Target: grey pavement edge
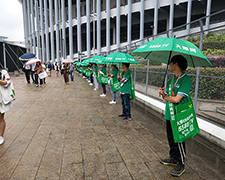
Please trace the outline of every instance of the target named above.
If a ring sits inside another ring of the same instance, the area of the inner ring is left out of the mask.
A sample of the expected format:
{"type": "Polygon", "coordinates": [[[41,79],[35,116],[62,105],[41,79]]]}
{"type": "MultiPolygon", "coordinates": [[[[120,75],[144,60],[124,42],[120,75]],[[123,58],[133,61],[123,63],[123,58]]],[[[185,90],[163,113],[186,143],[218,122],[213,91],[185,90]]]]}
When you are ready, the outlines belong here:
{"type": "MultiPolygon", "coordinates": [[[[167,158],[169,149],[166,136],[165,122],[161,116],[155,113],[135,100],[131,104],[132,121],[124,121],[118,117],[122,109],[120,97],[117,96],[117,104],[111,105],[109,103],[112,99],[111,93],[107,89],[107,96],[103,98],[99,96],[102,92],[101,86],[98,91],[94,91],[82,77],[75,73],[75,80],[67,85],[64,83],[63,76],[56,77],[53,70],[52,77],[46,78],[46,84],[41,87],[37,87],[33,84],[26,84],[24,75],[17,76],[12,76],[15,85],[16,99],[13,103],[14,106],[6,113],[5,117],[7,125],[5,135],[5,142],[0,148],[0,180],[6,180],[10,179],[19,180],[31,180],[35,179],[40,180],[46,179],[55,180],[113,180],[165,180],[175,179],[169,174],[173,169],[173,167],[163,165],[159,163],[160,158],[167,158]]],[[[225,179],[225,153],[224,149],[220,149],[198,136],[187,141],[186,171],[182,176],[176,179],[191,180],[196,179],[218,180],[225,179]]]]}

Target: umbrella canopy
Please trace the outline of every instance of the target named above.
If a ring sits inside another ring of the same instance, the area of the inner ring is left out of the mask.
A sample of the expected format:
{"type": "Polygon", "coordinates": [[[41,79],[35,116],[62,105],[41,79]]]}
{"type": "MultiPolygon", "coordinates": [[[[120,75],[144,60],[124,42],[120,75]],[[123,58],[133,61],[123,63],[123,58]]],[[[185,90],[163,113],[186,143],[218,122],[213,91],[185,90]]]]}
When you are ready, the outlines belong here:
{"type": "Polygon", "coordinates": [[[62,63],[73,63],[75,61],[71,59],[64,59],[63,58],[62,63]]]}
{"type": "Polygon", "coordinates": [[[205,55],[192,43],[188,41],[174,38],[167,38],[159,37],[154,40],[144,44],[132,52],[146,59],[152,60],[168,64],[171,58],[176,55],[182,55],[187,59],[188,65],[188,66],[193,67],[208,66],[212,66],[212,65],[205,55]]]}
{"type": "Polygon", "coordinates": [[[100,55],[98,55],[93,57],[87,60],[89,60],[89,63],[104,64],[106,64],[105,59],[105,57],[100,55]]]}
{"type": "Polygon", "coordinates": [[[19,60],[24,61],[30,60],[36,58],[36,55],[32,53],[26,53],[22,55],[19,57],[19,60]]]}
{"type": "Polygon", "coordinates": [[[116,52],[116,53],[109,54],[105,59],[106,62],[115,63],[129,63],[138,64],[137,60],[132,56],[128,54],[120,52],[116,52]]]}
{"type": "Polygon", "coordinates": [[[26,64],[27,65],[35,64],[37,62],[41,62],[41,60],[39,59],[33,59],[29,60],[26,64]]]}

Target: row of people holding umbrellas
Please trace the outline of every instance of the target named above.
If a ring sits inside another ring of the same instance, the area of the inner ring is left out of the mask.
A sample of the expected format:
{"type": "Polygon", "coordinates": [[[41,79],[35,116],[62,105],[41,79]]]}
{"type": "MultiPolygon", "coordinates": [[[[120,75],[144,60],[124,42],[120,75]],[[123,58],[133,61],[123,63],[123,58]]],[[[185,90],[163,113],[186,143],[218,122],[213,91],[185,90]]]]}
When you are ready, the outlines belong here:
{"type": "MultiPolygon", "coordinates": [[[[188,108],[193,108],[193,104],[190,97],[191,81],[189,77],[185,73],[187,66],[193,67],[212,66],[212,65],[207,58],[195,45],[188,41],[175,38],[169,38],[159,37],[151,41],[146,43],[135,49],[132,53],[147,59],[167,64],[165,76],[166,76],[168,68],[175,76],[168,81],[166,90],[164,87],[165,82],[162,82],[162,86],[157,91],[166,102],[165,113],[165,118],[167,121],[167,136],[170,149],[169,158],[160,160],[160,163],[167,165],[171,165],[176,166],[170,175],[177,176],[181,176],[185,171],[185,140],[197,134],[193,133],[196,129],[193,123],[193,118],[184,119],[191,116],[194,112],[189,113],[190,111],[186,109],[181,111],[185,113],[185,117],[178,116],[178,112],[174,111],[175,107],[189,103],[188,108]],[[182,138],[178,140],[178,136],[182,138]]],[[[94,81],[97,80],[102,84],[108,83],[108,78],[110,76],[110,82],[113,92],[119,90],[121,94],[123,113],[118,117],[124,117],[124,121],[131,119],[130,108],[130,100],[135,98],[132,76],[129,66],[130,63],[138,63],[133,57],[125,53],[114,53],[104,57],[94,57],[86,60],[81,63],[77,62],[75,64],[78,71],[84,74],[88,77],[91,77],[92,71],[94,75],[94,81]],[[105,64],[110,64],[114,67],[112,73],[107,76],[106,72],[104,69],[105,64]],[[121,74],[113,73],[119,63],[122,64],[123,71],[121,74]],[[97,64],[102,64],[100,71],[98,71],[97,64]],[[90,65],[93,64],[93,67],[90,65]]],[[[102,95],[104,98],[104,90],[102,95]]]]}
{"type": "MultiPolygon", "coordinates": [[[[169,158],[161,159],[160,163],[164,165],[170,165],[175,166],[170,175],[178,177],[182,175],[185,171],[185,155],[186,157],[185,141],[199,133],[199,129],[194,110],[192,100],[190,96],[190,92],[192,84],[191,80],[185,73],[186,67],[200,67],[213,66],[207,58],[195,45],[188,41],[175,38],[167,38],[159,37],[154,40],[144,44],[131,52],[146,59],[147,59],[167,64],[164,80],[158,90],[159,95],[166,101],[165,112],[167,139],[170,147],[169,154],[169,158]],[[164,87],[166,76],[168,69],[175,74],[168,82],[166,89],[164,87]]],[[[117,78],[121,80],[119,83],[119,90],[121,94],[123,114],[119,115],[119,117],[124,116],[124,108],[129,107],[130,109],[130,106],[126,104],[126,100],[131,98],[132,91],[129,92],[128,97],[124,98],[124,94],[122,89],[128,81],[126,81],[126,71],[128,71],[129,63],[136,63],[136,60],[132,57],[128,58],[124,53],[114,53],[107,56],[104,61],[99,60],[99,64],[104,64],[101,62],[109,62],[113,66],[117,63],[122,63],[122,68],[125,70],[117,78]],[[131,61],[126,62],[127,58],[131,61]]],[[[76,63],[78,67],[86,64],[92,62],[92,64],[95,57],[93,57],[80,64],[76,63]]],[[[99,82],[107,81],[107,77],[103,72],[103,76],[99,75],[99,82]]],[[[89,70],[84,68],[78,68],[78,71],[84,73],[88,76],[89,70]]],[[[111,77],[110,83],[113,91],[114,82],[111,77]]],[[[97,78],[96,72],[94,77],[97,78]]],[[[132,90],[132,85],[129,86],[132,90]]],[[[116,80],[115,84],[119,82],[116,80]]],[[[130,113],[129,109],[127,112],[130,113]]],[[[132,73],[131,78],[132,80],[132,73]]]]}

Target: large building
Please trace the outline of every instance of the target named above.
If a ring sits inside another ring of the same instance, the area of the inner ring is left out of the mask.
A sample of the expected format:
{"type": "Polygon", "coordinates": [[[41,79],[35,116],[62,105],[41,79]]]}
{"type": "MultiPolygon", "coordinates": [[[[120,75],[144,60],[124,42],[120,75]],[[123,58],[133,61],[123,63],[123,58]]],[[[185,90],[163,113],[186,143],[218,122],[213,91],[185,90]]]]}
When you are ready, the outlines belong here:
{"type": "MultiPolygon", "coordinates": [[[[22,4],[23,8],[24,28],[25,39],[27,50],[34,53],[45,62],[60,62],[62,58],[78,59],[79,60],[96,55],[108,55],[112,50],[121,51],[121,46],[126,46],[128,51],[132,48],[130,44],[136,41],[141,40],[147,36],[152,36],[165,31],[170,30],[168,36],[172,37],[174,32],[172,30],[173,28],[190,22],[209,15],[218,11],[225,9],[225,3],[220,0],[19,0],[22,4]]],[[[204,28],[209,29],[210,26],[213,26],[213,19],[207,18],[204,23],[204,28]]],[[[193,29],[188,24],[184,30],[187,34],[193,29]]]]}

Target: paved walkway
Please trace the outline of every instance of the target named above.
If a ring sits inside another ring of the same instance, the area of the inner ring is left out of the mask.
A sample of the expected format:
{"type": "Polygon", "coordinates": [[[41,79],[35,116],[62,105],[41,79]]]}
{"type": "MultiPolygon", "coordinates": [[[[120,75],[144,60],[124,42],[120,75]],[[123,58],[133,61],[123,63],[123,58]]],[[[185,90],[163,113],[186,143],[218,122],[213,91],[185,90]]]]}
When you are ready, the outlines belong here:
{"type": "MultiPolygon", "coordinates": [[[[14,106],[6,115],[7,128],[5,134],[5,142],[0,148],[0,179],[30,180],[35,179],[42,180],[46,179],[55,180],[78,180],[82,179],[87,180],[113,180],[152,180],[156,179],[161,180],[165,180],[175,179],[170,174],[173,167],[165,166],[159,163],[160,158],[168,157],[168,146],[165,129],[165,123],[162,118],[154,115],[134,101],[132,103],[132,121],[124,121],[117,116],[121,113],[120,97],[117,104],[110,106],[108,102],[112,100],[111,92],[107,91],[107,97],[103,98],[99,96],[102,90],[94,91],[83,78],[75,74],[75,82],[65,85],[62,76],[58,77],[53,76],[47,78],[47,84],[42,87],[37,87],[33,84],[27,85],[24,76],[12,77],[15,84],[17,100],[13,102],[14,106]]],[[[218,151],[211,145],[207,146],[196,138],[187,141],[187,147],[186,172],[179,179],[189,180],[198,179],[208,179],[217,180],[225,179],[225,155],[224,150],[218,151]]]]}

